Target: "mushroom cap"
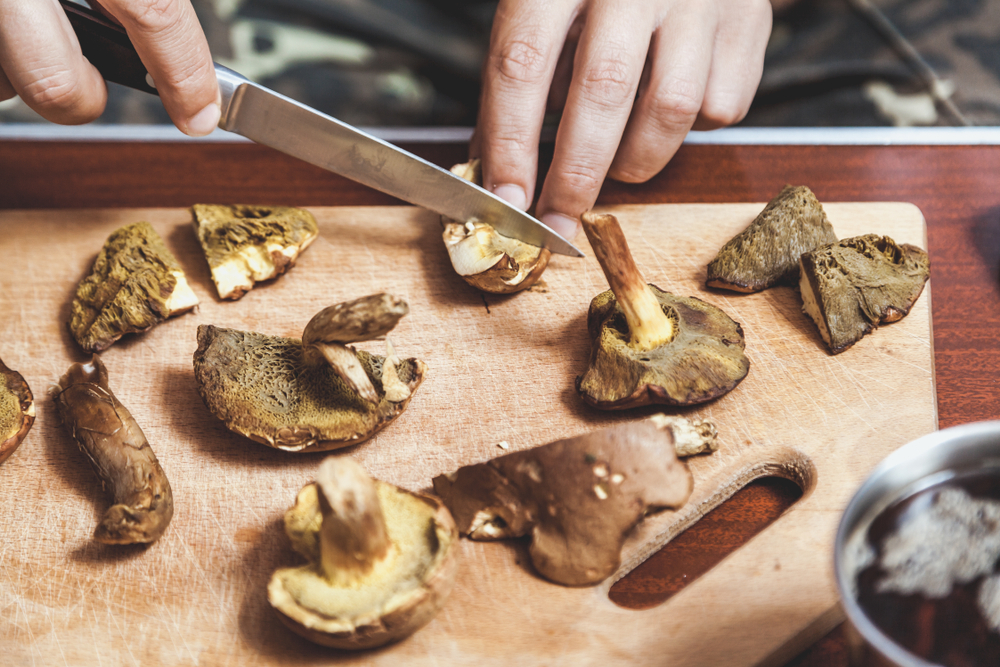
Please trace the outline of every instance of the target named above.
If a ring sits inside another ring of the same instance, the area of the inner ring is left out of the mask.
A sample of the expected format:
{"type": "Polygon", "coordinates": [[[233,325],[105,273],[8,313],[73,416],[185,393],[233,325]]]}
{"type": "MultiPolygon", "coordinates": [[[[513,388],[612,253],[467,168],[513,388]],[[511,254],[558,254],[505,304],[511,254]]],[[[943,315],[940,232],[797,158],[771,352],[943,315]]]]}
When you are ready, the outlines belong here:
{"type": "Polygon", "coordinates": [[[32,392],[21,374],[9,368],[0,359],[0,463],[4,462],[19,446],[32,426],[35,415],[32,392]]]}
{"type": "Polygon", "coordinates": [[[310,564],[293,568],[281,568],[273,574],[268,587],[268,600],[291,630],[315,643],[341,649],[368,649],[405,638],[429,622],[443,605],[452,590],[457,569],[458,532],[449,511],[437,498],[415,493],[376,481],[376,488],[392,546],[389,555],[359,581],[348,587],[332,586],[323,575],[319,563],[319,530],[322,520],[315,482],[300,490],[295,506],[286,513],[286,529],[295,549],[310,560],[310,564]]]}
{"type": "Polygon", "coordinates": [[[301,340],[204,325],[198,327],[198,347],[194,355],[194,367],[199,393],[208,408],[233,431],[266,445],[287,451],[301,452],[330,450],[363,442],[385,427],[404,411],[413,393],[423,380],[426,365],[413,358],[402,360],[396,367],[398,378],[410,390],[409,396],[398,402],[388,400],[382,382],[382,367],[385,357],[357,350],[357,358],[381,400],[374,403],[363,399],[326,364],[306,364],[301,340]]]}
{"type": "Polygon", "coordinates": [[[652,350],[637,350],[629,346],[630,335],[624,314],[612,291],[603,292],[592,300],[588,313],[588,330],[592,344],[588,370],[577,380],[577,389],[587,403],[601,409],[623,409],[652,404],[690,405],[709,401],[730,391],[747,375],[750,363],[744,352],[745,343],[741,326],[718,308],[695,297],[681,297],[665,292],[650,283],[649,288],[676,326],[676,333],[670,341],[652,350]]]}

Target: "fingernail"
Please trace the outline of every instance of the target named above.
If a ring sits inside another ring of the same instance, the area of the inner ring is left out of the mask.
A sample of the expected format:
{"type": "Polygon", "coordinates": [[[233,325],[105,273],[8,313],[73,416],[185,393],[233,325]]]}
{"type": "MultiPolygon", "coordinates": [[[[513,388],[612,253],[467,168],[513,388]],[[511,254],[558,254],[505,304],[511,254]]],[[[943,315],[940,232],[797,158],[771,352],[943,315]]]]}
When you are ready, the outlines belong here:
{"type": "Polygon", "coordinates": [[[220,105],[216,103],[211,103],[189,119],[187,123],[186,133],[190,136],[204,136],[210,134],[217,126],[221,116],[221,112],[220,105]]]}
{"type": "Polygon", "coordinates": [[[579,220],[559,213],[548,213],[541,216],[540,220],[554,231],[568,240],[572,240],[578,233],[581,227],[579,220]]]}
{"type": "Polygon", "coordinates": [[[504,200],[513,206],[521,210],[525,210],[527,206],[527,200],[525,192],[523,188],[514,184],[502,184],[494,187],[493,192],[496,196],[504,200]]]}

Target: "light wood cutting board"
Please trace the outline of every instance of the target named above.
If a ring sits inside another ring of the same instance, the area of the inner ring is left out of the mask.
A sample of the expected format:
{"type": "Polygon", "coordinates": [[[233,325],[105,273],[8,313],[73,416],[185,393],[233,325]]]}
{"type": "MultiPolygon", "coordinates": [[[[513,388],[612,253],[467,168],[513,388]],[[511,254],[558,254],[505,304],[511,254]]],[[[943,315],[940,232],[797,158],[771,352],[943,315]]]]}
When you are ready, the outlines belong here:
{"type": "MultiPolygon", "coordinates": [[[[584,260],[555,257],[544,277],[544,285],[511,297],[483,296],[452,274],[435,215],[413,208],[314,208],[322,234],[290,273],[234,302],[218,301],[185,209],[0,212],[0,358],[25,376],[37,397],[38,419],[22,446],[0,469],[0,654],[5,665],[307,665],[346,662],[383,665],[601,664],[744,665],[785,660],[839,620],[832,571],[832,543],[840,512],[869,470],[893,449],[936,428],[929,284],[907,319],[880,329],[844,354],[830,357],[792,287],[743,296],[704,289],[705,266],[723,243],[749,223],[763,205],[630,205],[615,208],[646,280],[677,294],[698,296],[720,307],[744,327],[751,366],[747,379],[725,398],[681,413],[717,421],[722,450],[690,461],[695,490],[685,507],[648,518],[627,544],[622,571],[601,586],[573,589],[548,583],[533,573],[523,542],[461,543],[462,563],[455,591],[436,620],[408,640],[382,650],[352,655],[315,646],[286,631],[266,603],[265,585],[274,568],[299,562],[283,533],[281,517],[325,455],[284,454],[232,434],[207,411],[197,394],[192,365],[196,327],[204,323],[297,337],[312,314],[329,304],[384,290],[407,298],[412,311],[391,335],[400,355],[424,359],[430,372],[404,415],[372,441],[346,450],[377,477],[411,489],[427,489],[436,474],[503,454],[502,440],[514,451],[655,412],[601,413],[584,406],[573,387],[588,355],[585,316],[590,299],[607,285],[583,238],[584,260]],[[60,426],[47,391],[72,362],[86,359],[65,329],[71,295],[112,229],[137,220],[149,220],[180,259],[201,302],[198,310],[119,342],[103,354],[112,388],[143,428],[169,477],[175,496],[175,517],[164,537],[149,548],[101,546],[91,542],[91,532],[108,503],[87,461],[60,426]],[[658,608],[642,611],[620,609],[606,597],[611,583],[750,480],[769,473],[790,477],[804,485],[804,497],[766,530],[658,608]]],[[[838,237],[876,232],[926,248],[924,220],[912,204],[827,204],[838,237]]]]}

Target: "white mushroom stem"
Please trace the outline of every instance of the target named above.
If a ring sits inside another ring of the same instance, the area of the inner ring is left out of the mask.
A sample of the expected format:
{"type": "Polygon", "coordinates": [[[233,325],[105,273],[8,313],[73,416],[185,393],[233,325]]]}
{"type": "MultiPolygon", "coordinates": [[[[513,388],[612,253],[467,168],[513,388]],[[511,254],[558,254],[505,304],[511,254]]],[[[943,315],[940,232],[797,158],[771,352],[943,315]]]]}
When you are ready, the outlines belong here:
{"type": "Polygon", "coordinates": [[[651,350],[672,340],[674,336],[674,323],[665,315],[657,299],[649,289],[634,261],[619,223],[613,215],[588,212],[582,215],[583,228],[613,292],[624,313],[631,335],[630,346],[639,350],[651,350]]]}
{"type": "Polygon", "coordinates": [[[354,350],[337,343],[316,342],[305,346],[306,363],[315,364],[317,354],[327,362],[338,376],[342,379],[365,400],[374,403],[379,403],[379,397],[367,374],[358,359],[354,350]]]}
{"type": "Polygon", "coordinates": [[[386,345],[387,351],[385,359],[383,363],[381,379],[386,400],[392,402],[400,402],[410,397],[411,393],[409,387],[400,380],[396,368],[400,361],[390,340],[386,337],[386,345]]]}
{"type": "Polygon", "coordinates": [[[391,545],[374,482],[359,464],[347,457],[333,457],[325,459],[319,469],[316,481],[322,522],[319,533],[320,541],[321,568],[327,579],[335,586],[349,586],[360,579],[390,553],[391,545]]]}

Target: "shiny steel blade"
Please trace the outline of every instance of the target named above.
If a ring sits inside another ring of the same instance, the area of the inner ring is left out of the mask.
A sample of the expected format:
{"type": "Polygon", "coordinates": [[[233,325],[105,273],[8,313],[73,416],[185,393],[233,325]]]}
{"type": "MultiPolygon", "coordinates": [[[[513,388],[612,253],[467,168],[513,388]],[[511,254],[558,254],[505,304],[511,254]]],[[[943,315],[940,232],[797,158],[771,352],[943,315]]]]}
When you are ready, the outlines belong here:
{"type": "Polygon", "coordinates": [[[222,116],[218,126],[378,190],[460,221],[476,219],[491,224],[502,234],[561,254],[582,257],[583,253],[561,236],[539,221],[479,187],[431,163],[333,118],[256,84],[227,68],[215,65],[222,95],[222,116]]]}

